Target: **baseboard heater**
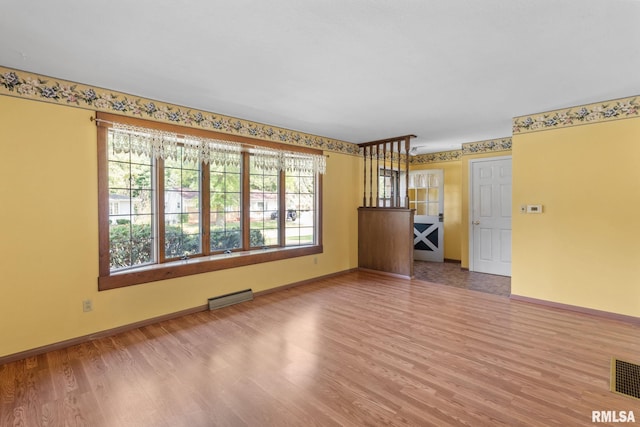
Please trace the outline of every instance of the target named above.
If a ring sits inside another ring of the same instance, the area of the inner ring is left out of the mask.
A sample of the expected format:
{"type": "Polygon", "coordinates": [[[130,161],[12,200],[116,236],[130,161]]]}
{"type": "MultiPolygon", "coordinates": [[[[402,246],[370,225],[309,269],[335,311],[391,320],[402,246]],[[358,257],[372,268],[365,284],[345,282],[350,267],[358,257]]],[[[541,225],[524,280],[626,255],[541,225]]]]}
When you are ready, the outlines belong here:
{"type": "Polygon", "coordinates": [[[208,299],[209,310],[213,310],[239,303],[253,300],[253,293],[251,288],[244,290],[208,299]]]}

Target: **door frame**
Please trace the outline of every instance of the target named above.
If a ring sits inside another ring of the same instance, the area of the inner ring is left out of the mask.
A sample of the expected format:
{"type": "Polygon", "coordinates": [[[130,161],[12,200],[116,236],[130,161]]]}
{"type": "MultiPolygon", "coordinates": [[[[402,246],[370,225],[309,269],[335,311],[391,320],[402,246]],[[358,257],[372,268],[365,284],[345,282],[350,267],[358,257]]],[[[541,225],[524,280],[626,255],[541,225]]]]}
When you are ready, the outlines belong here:
{"type": "MultiPolygon", "coordinates": [[[[419,260],[435,262],[444,262],[444,224],[443,220],[444,212],[444,199],[445,193],[444,189],[445,183],[445,173],[444,168],[430,168],[426,169],[415,169],[409,172],[415,174],[413,175],[424,174],[437,173],[439,183],[438,188],[439,209],[437,215],[427,215],[428,211],[428,204],[427,202],[425,215],[417,215],[417,208],[414,217],[414,247],[415,245],[415,234],[416,232],[415,223],[425,223],[422,221],[418,221],[417,217],[431,217],[436,219],[427,222],[432,224],[438,227],[438,239],[437,252],[438,256],[434,257],[427,256],[427,258],[434,258],[428,260],[416,258],[416,251],[425,252],[430,252],[429,256],[436,253],[436,251],[424,251],[414,248],[414,261],[419,260]]],[[[428,192],[431,187],[427,186],[424,191],[428,192]]],[[[416,188],[414,181],[414,188],[416,188]]],[[[411,202],[409,207],[411,209],[411,202]]]]}
{"type": "MultiPolygon", "coordinates": [[[[468,203],[468,216],[467,220],[468,228],[468,243],[469,271],[475,271],[474,260],[474,237],[472,220],[473,222],[473,198],[474,194],[473,185],[473,165],[477,163],[500,160],[512,160],[512,155],[504,155],[502,156],[487,157],[472,159],[469,160],[468,175],[469,173],[469,195],[467,203],[468,203]]],[[[510,210],[513,214],[513,205],[510,210]]]]}

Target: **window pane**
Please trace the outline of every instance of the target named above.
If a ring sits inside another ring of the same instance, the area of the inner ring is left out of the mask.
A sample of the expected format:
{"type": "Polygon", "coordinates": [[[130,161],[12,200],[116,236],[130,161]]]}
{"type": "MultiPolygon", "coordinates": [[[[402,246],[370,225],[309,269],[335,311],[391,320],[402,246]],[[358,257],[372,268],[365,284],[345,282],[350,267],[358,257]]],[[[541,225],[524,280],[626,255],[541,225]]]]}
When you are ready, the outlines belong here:
{"type": "MultiPolygon", "coordinates": [[[[192,191],[183,191],[181,194],[182,201],[183,211],[187,213],[192,213],[196,214],[200,212],[200,206],[199,199],[200,193],[192,191]]],[[[197,220],[197,218],[194,219],[197,220]]]]}
{"type": "Polygon", "coordinates": [[[150,164],[142,165],[144,164],[131,164],[131,168],[130,187],[134,189],[151,189],[152,169],[150,164]]]}
{"type": "Polygon", "coordinates": [[[132,190],[133,214],[153,214],[153,192],[150,190],[132,190]]]}
{"type": "Polygon", "coordinates": [[[312,174],[303,172],[295,173],[287,172],[285,193],[286,207],[286,237],[285,246],[289,246],[306,245],[315,243],[315,178],[312,174]]]}
{"type": "Polygon", "coordinates": [[[187,222],[181,222],[177,224],[171,224],[165,223],[165,258],[173,258],[197,254],[201,252],[201,241],[199,227],[194,228],[187,222]]]}
{"type": "Polygon", "coordinates": [[[193,190],[199,191],[200,188],[199,183],[199,170],[182,170],[182,178],[183,188],[193,190]]]}
{"type": "Polygon", "coordinates": [[[228,212],[232,211],[236,211],[238,212],[240,211],[241,201],[241,194],[239,193],[226,193],[225,198],[225,210],[228,212]]]}
{"type": "Polygon", "coordinates": [[[175,168],[180,169],[182,165],[182,161],[181,157],[182,151],[179,151],[180,155],[180,158],[176,158],[176,159],[169,157],[165,159],[164,160],[164,167],[167,168],[175,168]]]}
{"type": "Polygon", "coordinates": [[[270,170],[266,171],[256,167],[252,156],[250,159],[250,213],[250,243],[251,247],[271,246],[279,244],[279,226],[278,215],[279,201],[278,197],[279,191],[278,185],[279,179],[279,172],[270,170]]]}
{"type": "Polygon", "coordinates": [[[109,231],[110,269],[114,270],[138,266],[155,262],[154,217],[154,207],[153,176],[154,164],[151,158],[147,156],[130,153],[130,143],[127,137],[120,140],[119,149],[115,150],[113,132],[108,132],[108,141],[107,164],[109,201],[109,231]]]}
{"type": "Polygon", "coordinates": [[[165,189],[164,193],[165,255],[167,259],[198,254],[202,253],[201,236],[201,216],[200,201],[201,195],[200,172],[198,165],[193,162],[183,161],[183,148],[178,146],[178,159],[166,159],[164,163],[164,177],[165,189]]]}
{"type": "Polygon", "coordinates": [[[135,216],[116,216],[111,224],[109,229],[110,239],[110,265],[112,270],[147,264],[154,260],[154,248],[152,228],[152,215],[137,215],[135,216]]]}
{"type": "Polygon", "coordinates": [[[221,251],[225,250],[230,249],[240,248],[242,243],[242,238],[240,229],[222,229],[215,227],[212,223],[211,240],[211,251],[221,251]]]}
{"type": "Polygon", "coordinates": [[[297,227],[295,228],[287,228],[286,237],[286,246],[309,245],[314,243],[314,227],[297,227]]]}
{"type": "Polygon", "coordinates": [[[427,215],[432,216],[438,216],[439,212],[438,211],[438,204],[437,202],[433,203],[429,202],[428,205],[428,210],[427,215]]]}
{"type": "Polygon", "coordinates": [[[109,179],[109,188],[115,188],[130,189],[130,172],[131,164],[127,162],[123,162],[109,161],[108,169],[109,179]]]}
{"type": "Polygon", "coordinates": [[[242,248],[241,205],[241,178],[238,167],[210,164],[210,250],[213,252],[242,248]]]}
{"type": "Polygon", "coordinates": [[[210,169],[212,173],[215,172],[232,173],[239,174],[241,170],[240,165],[232,165],[216,164],[212,162],[211,164],[210,162],[210,169]]]}
{"type": "Polygon", "coordinates": [[[232,174],[227,174],[226,180],[225,181],[225,185],[226,191],[231,192],[240,193],[241,191],[241,175],[239,174],[234,173],[232,174]]]}
{"type": "Polygon", "coordinates": [[[287,175],[285,179],[285,181],[286,189],[287,193],[297,194],[299,193],[300,183],[300,178],[296,176],[293,176],[287,175]]]}
{"type": "Polygon", "coordinates": [[[300,193],[305,194],[314,194],[315,192],[315,177],[313,176],[304,176],[300,178],[300,193]]]}
{"type": "Polygon", "coordinates": [[[131,257],[131,264],[136,265],[149,263],[154,260],[154,250],[153,227],[152,222],[154,218],[150,215],[134,215],[132,218],[132,234],[131,257]]]}

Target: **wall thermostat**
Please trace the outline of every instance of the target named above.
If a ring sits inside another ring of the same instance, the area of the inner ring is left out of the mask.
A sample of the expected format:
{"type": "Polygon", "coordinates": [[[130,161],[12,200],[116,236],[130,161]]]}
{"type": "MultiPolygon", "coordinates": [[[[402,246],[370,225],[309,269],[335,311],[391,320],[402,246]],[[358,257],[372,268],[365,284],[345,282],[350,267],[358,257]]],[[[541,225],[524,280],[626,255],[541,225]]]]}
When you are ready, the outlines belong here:
{"type": "Polygon", "coordinates": [[[535,214],[542,213],[542,205],[527,205],[527,213],[535,214]]]}

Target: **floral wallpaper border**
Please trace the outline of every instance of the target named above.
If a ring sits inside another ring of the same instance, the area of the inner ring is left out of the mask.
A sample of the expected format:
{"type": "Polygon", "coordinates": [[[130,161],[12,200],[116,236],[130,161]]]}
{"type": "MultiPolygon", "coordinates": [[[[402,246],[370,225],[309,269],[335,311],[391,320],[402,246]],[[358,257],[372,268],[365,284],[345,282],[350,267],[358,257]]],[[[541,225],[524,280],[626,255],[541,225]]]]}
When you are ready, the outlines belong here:
{"type": "MultiPolygon", "coordinates": [[[[142,118],[249,137],[353,155],[360,155],[360,148],[357,144],[304,133],[214,113],[202,111],[72,82],[61,80],[0,66],[0,95],[19,97],[92,110],[142,118]]],[[[640,116],[640,102],[636,96],[532,115],[522,116],[513,118],[513,133],[525,133],[557,128],[640,116]]],[[[464,155],[511,150],[511,137],[462,144],[462,149],[414,156],[410,160],[410,164],[419,164],[458,160],[464,155]]]]}
{"type": "Polygon", "coordinates": [[[411,158],[410,164],[425,164],[438,162],[453,161],[459,160],[464,156],[484,153],[506,151],[510,151],[512,148],[512,137],[501,138],[467,143],[462,143],[462,150],[456,150],[418,155],[411,158]]]}
{"type": "Polygon", "coordinates": [[[504,151],[510,151],[512,148],[512,138],[510,137],[501,138],[481,141],[476,142],[464,143],[462,146],[463,155],[467,155],[491,152],[504,151]]]}
{"type": "Polygon", "coordinates": [[[532,115],[521,116],[513,118],[513,134],[519,134],[546,130],[557,128],[567,127],[599,122],[617,120],[633,117],[639,117],[640,105],[637,95],[633,97],[623,98],[563,109],[550,111],[532,115]]]}
{"type": "Polygon", "coordinates": [[[452,150],[443,152],[431,153],[418,155],[411,157],[410,161],[410,165],[416,165],[432,163],[450,161],[460,160],[463,154],[462,150],[452,150]]]}
{"type": "Polygon", "coordinates": [[[294,131],[213,113],[188,108],[77,83],[61,80],[0,66],[0,95],[5,95],[30,99],[92,110],[124,115],[204,129],[265,140],[348,154],[358,154],[359,148],[357,144],[294,131]]]}

